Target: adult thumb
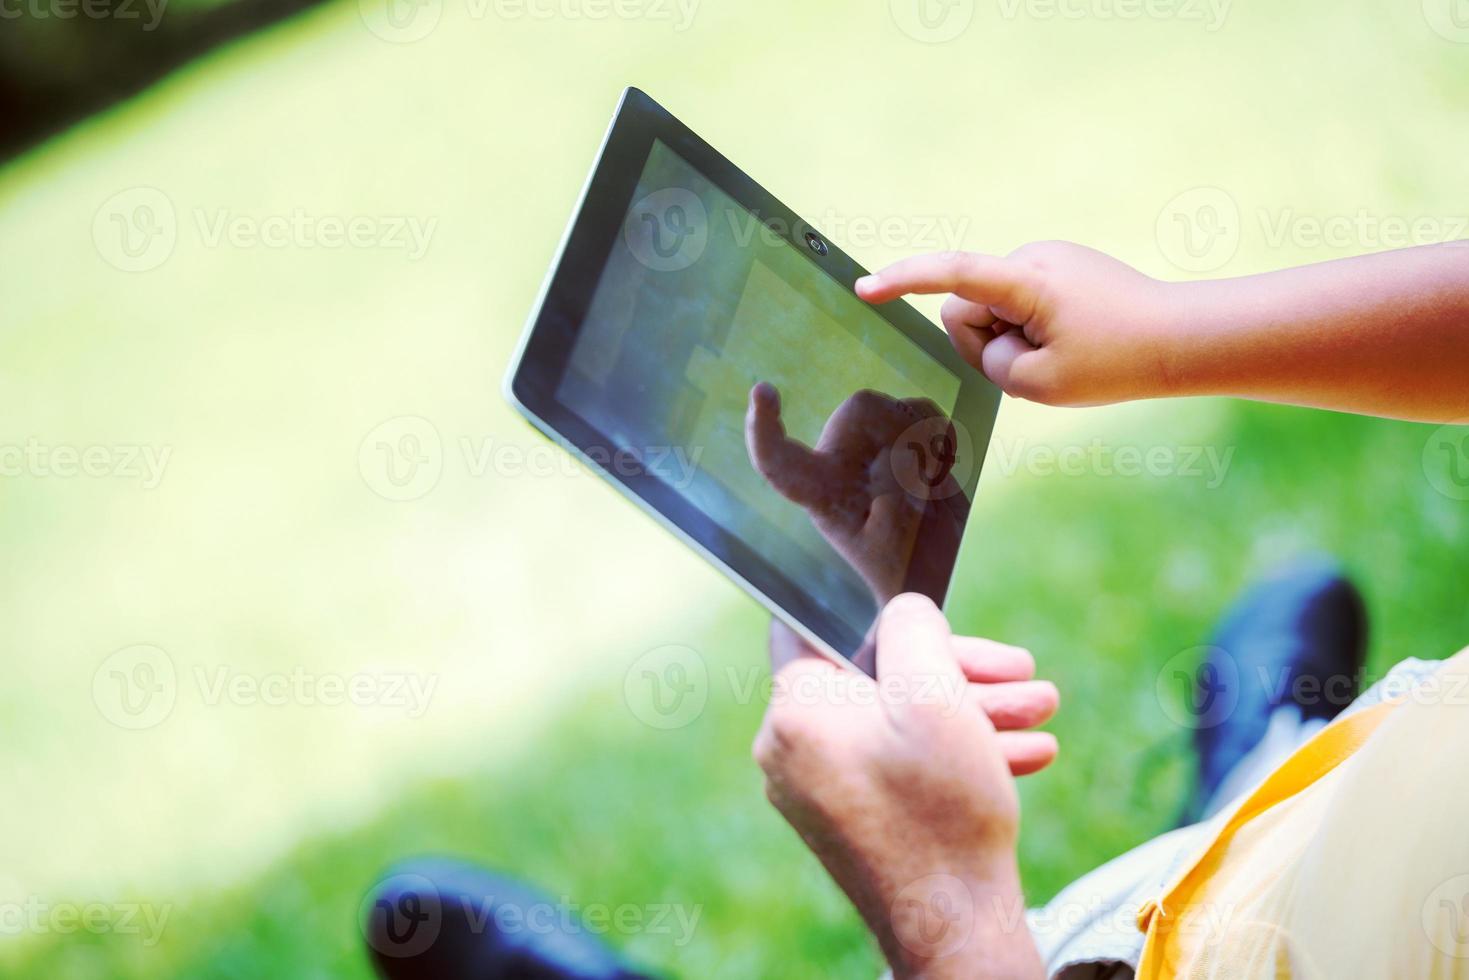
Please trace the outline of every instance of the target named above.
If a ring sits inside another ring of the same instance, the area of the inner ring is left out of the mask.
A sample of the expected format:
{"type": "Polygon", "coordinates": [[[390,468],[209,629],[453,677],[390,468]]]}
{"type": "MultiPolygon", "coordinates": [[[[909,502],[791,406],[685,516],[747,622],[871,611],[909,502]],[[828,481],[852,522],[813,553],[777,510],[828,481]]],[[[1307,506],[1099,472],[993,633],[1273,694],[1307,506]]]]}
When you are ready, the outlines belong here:
{"type": "Polygon", "coordinates": [[[915,593],[906,593],[893,598],[882,611],[877,629],[876,678],[886,694],[890,712],[901,713],[944,706],[963,697],[964,677],[952,651],[952,632],[944,615],[928,597],[915,593]]]}

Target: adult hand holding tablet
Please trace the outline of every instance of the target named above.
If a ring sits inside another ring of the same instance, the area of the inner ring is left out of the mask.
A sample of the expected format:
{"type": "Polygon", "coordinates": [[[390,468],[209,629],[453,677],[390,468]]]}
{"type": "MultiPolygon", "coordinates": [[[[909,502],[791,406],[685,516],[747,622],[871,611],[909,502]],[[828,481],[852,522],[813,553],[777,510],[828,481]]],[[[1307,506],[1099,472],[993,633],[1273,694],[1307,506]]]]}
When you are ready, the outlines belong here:
{"type": "Polygon", "coordinates": [[[879,609],[895,594],[913,590],[943,602],[996,412],[1000,392],[957,355],[939,329],[901,301],[874,306],[856,297],[852,285],[866,271],[645,95],[630,88],[625,95],[510,373],[507,394],[532,422],[595,467],[626,495],[724,571],[818,650],[845,663],[857,658],[870,673],[870,639],[879,609]]]}

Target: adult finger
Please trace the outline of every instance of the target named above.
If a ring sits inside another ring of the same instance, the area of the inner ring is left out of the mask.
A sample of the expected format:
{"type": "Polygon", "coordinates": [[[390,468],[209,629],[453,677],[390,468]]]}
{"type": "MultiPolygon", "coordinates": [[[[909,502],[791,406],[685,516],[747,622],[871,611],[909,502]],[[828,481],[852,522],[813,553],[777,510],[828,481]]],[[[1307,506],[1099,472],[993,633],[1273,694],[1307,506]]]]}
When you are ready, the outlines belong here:
{"type": "MultiPolygon", "coordinates": [[[[928,597],[915,593],[904,593],[890,600],[884,608],[878,621],[876,661],[878,681],[885,685],[891,683],[911,692],[936,690],[947,692],[954,689],[951,684],[963,684],[963,676],[952,652],[950,627],[943,614],[928,597]]],[[[926,707],[932,699],[898,698],[888,702],[889,714],[900,718],[912,716],[926,707]]]]}
{"type": "Polygon", "coordinates": [[[1024,776],[1045,768],[1057,757],[1059,747],[1055,736],[1048,732],[1021,731],[1017,732],[1000,732],[997,736],[1001,752],[1014,776],[1024,776]]]}
{"type": "Polygon", "coordinates": [[[1027,729],[1042,724],[1054,716],[1059,704],[1059,693],[1052,682],[1032,680],[970,686],[970,696],[986,714],[996,729],[1000,731],[1027,729]]]}
{"type": "Polygon", "coordinates": [[[979,637],[954,636],[952,641],[955,657],[967,680],[979,683],[993,683],[1028,680],[1035,675],[1035,661],[1030,652],[1026,649],[979,637]]]}

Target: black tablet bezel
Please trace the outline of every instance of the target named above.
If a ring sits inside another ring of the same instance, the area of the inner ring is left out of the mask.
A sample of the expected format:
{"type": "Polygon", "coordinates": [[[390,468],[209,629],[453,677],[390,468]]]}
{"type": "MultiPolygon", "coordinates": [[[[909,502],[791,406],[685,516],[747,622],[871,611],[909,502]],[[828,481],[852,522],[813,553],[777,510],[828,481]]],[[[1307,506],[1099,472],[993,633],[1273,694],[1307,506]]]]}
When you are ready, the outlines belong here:
{"type": "MultiPolygon", "coordinates": [[[[867,271],[641,90],[626,89],[506,380],[505,395],[535,425],[597,471],[719,567],[801,635],[843,663],[849,663],[864,640],[834,618],[800,586],[631,458],[618,453],[611,438],[558,400],[556,392],[608,258],[621,229],[654,141],[661,141],[848,291],[867,271]],[[819,235],[827,246],[820,254],[807,246],[806,233],[819,235]],[[617,466],[607,465],[615,453],[617,466]]],[[[973,500],[1001,393],[956,354],[942,331],[902,300],[874,307],[890,325],[960,379],[953,417],[969,435],[976,458],[961,488],[966,500],[973,500]]],[[[956,540],[941,580],[926,582],[922,590],[941,605],[946,595],[959,545],[956,540]]]]}

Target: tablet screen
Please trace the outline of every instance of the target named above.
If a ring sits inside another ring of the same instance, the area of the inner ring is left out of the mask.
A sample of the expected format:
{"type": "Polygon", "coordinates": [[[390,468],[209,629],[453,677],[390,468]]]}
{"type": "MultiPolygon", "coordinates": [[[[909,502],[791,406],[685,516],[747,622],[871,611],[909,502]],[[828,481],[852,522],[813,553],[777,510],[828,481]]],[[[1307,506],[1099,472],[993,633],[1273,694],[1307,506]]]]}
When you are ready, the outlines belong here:
{"type": "Polygon", "coordinates": [[[960,392],[960,379],[818,266],[806,252],[769,228],[660,140],[654,141],[557,386],[556,399],[594,425],[617,449],[634,454],[651,474],[725,532],[781,570],[788,589],[798,589],[822,611],[827,641],[850,654],[861,646],[882,600],[913,585],[912,557],[935,522],[958,521],[946,559],[950,563],[969,500],[949,474],[957,462],[954,432],[946,426],[960,392]],[[893,446],[915,458],[898,461],[893,446]],[[919,478],[904,480],[904,465],[919,478]]]}

